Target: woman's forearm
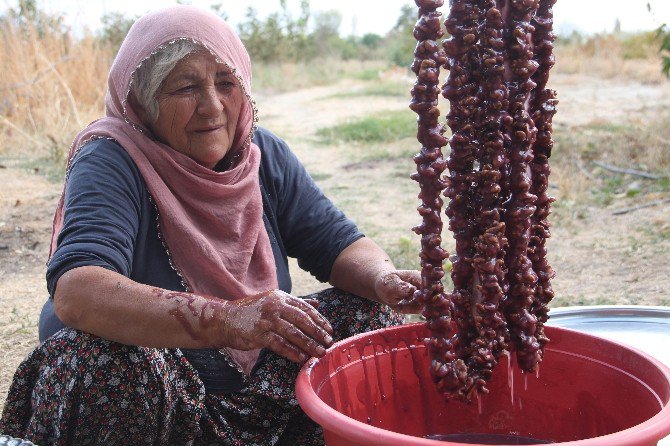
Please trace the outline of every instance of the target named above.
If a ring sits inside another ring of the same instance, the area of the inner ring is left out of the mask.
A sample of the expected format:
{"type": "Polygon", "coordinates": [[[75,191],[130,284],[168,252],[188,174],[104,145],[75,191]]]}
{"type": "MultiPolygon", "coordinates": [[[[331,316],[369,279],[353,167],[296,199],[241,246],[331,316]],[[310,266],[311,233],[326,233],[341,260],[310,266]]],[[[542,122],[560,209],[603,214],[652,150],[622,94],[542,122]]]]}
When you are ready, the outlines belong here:
{"type": "Polygon", "coordinates": [[[396,270],[390,258],[378,245],[368,238],[361,238],[342,251],[336,260],[331,271],[330,283],[339,288],[362,297],[391,306],[397,311],[407,313],[415,313],[420,311],[420,306],[414,299],[414,293],[421,285],[421,277],[419,271],[411,270],[396,270]]]}
{"type": "Polygon", "coordinates": [[[301,362],[312,356],[322,356],[332,341],[332,327],[314,307],[317,303],[298,299],[279,290],[268,290],[259,294],[231,301],[184,292],[176,292],[137,283],[120,274],[99,267],[87,266],[68,271],[59,278],[54,295],[56,315],[68,326],[123,344],[161,348],[218,348],[229,347],[242,350],[268,348],[292,361],[301,362]]]}
{"type": "Polygon", "coordinates": [[[59,278],[54,295],[55,310],[58,317],[68,326],[120,343],[150,347],[176,347],[193,348],[222,347],[218,326],[225,319],[226,303],[218,300],[183,292],[175,292],[137,283],[122,275],[100,267],[87,266],[69,270],[59,278]]]}
{"type": "Polygon", "coordinates": [[[364,236],[350,245],[341,252],[334,263],[329,281],[332,285],[350,293],[376,301],[381,302],[375,290],[375,284],[386,274],[395,270],[395,266],[388,255],[374,241],[364,236]]]}

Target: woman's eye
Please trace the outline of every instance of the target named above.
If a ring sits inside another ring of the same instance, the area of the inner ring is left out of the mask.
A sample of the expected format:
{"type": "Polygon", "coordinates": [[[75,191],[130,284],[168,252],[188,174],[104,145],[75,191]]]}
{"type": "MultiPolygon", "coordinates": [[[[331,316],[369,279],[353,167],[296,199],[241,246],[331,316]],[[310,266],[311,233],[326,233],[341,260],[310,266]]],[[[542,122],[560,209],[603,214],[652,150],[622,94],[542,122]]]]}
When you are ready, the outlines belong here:
{"type": "Polygon", "coordinates": [[[228,81],[225,81],[217,83],[218,88],[226,90],[233,88],[235,85],[235,83],[233,82],[228,81]]]}
{"type": "Polygon", "coordinates": [[[176,90],[178,92],[185,93],[193,91],[194,88],[195,90],[195,85],[187,85],[182,87],[181,87],[176,90]]]}

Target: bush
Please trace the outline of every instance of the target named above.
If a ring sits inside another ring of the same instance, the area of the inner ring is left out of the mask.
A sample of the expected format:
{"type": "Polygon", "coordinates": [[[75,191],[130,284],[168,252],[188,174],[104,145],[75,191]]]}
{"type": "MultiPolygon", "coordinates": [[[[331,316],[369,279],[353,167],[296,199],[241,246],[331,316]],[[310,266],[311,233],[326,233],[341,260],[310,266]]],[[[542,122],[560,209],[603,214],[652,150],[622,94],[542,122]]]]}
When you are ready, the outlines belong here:
{"type": "Polygon", "coordinates": [[[316,134],[326,142],[331,142],[336,141],[370,143],[377,142],[385,142],[394,141],[411,135],[416,132],[416,116],[409,110],[392,110],[390,111],[350,121],[331,127],[319,129],[316,134]]]}
{"type": "Polygon", "coordinates": [[[657,38],[661,39],[659,52],[660,52],[662,60],[662,71],[666,77],[670,77],[670,29],[664,23],[657,31],[657,38]]]}
{"type": "Polygon", "coordinates": [[[98,36],[102,42],[110,47],[115,55],[136,18],[128,18],[122,14],[117,12],[113,12],[104,15],[101,19],[102,27],[98,34],[98,36]]]}

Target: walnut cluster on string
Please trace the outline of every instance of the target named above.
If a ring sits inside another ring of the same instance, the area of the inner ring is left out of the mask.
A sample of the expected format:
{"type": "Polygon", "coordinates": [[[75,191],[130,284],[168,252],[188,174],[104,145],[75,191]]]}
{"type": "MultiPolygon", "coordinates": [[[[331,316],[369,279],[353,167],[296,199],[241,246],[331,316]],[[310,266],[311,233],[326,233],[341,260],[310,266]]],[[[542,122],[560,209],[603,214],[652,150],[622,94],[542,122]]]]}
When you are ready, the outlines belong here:
{"type": "Polygon", "coordinates": [[[449,14],[442,29],[439,10],[444,0],[415,0],[420,12],[413,36],[418,40],[412,69],[417,77],[409,107],[418,114],[418,139],[422,146],[415,158],[417,172],[411,177],[419,183],[421,204],[418,209],[423,221],[413,230],[421,236],[422,287],[415,296],[422,304],[431,336],[427,341],[431,357],[431,372],[439,390],[446,395],[468,400],[478,393],[487,393],[486,384],[502,355],[514,350],[520,368],[527,373],[537,370],[547,341],[544,330],[553,293],[550,282],[555,274],[547,262],[546,240],[550,235],[548,217],[553,199],[547,194],[550,156],[553,144],[551,132],[557,101],[555,91],[546,88],[549,72],[554,63],[552,7],[556,0],[451,0],[449,14]],[[453,290],[447,294],[443,287],[443,262],[450,256],[441,246],[443,194],[450,199],[445,211],[455,240],[455,252],[451,257],[453,290]],[[442,67],[450,72],[440,91],[451,105],[445,121],[452,133],[450,140],[444,137],[445,129],[440,123],[438,104],[440,71],[442,67]],[[444,159],[442,149],[448,142],[450,150],[448,158],[444,159]],[[446,31],[450,37],[440,43],[446,31]]]}

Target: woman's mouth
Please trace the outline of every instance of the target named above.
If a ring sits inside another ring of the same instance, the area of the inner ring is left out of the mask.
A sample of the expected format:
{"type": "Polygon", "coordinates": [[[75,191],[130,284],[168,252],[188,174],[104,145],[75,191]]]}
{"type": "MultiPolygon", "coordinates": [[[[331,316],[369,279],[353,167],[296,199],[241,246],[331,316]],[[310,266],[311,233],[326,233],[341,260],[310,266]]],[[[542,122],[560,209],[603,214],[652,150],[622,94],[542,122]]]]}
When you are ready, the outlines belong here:
{"type": "Polygon", "coordinates": [[[209,126],[194,130],[194,133],[204,134],[214,132],[224,127],[222,126],[224,125],[218,125],[216,126],[209,126]]]}

